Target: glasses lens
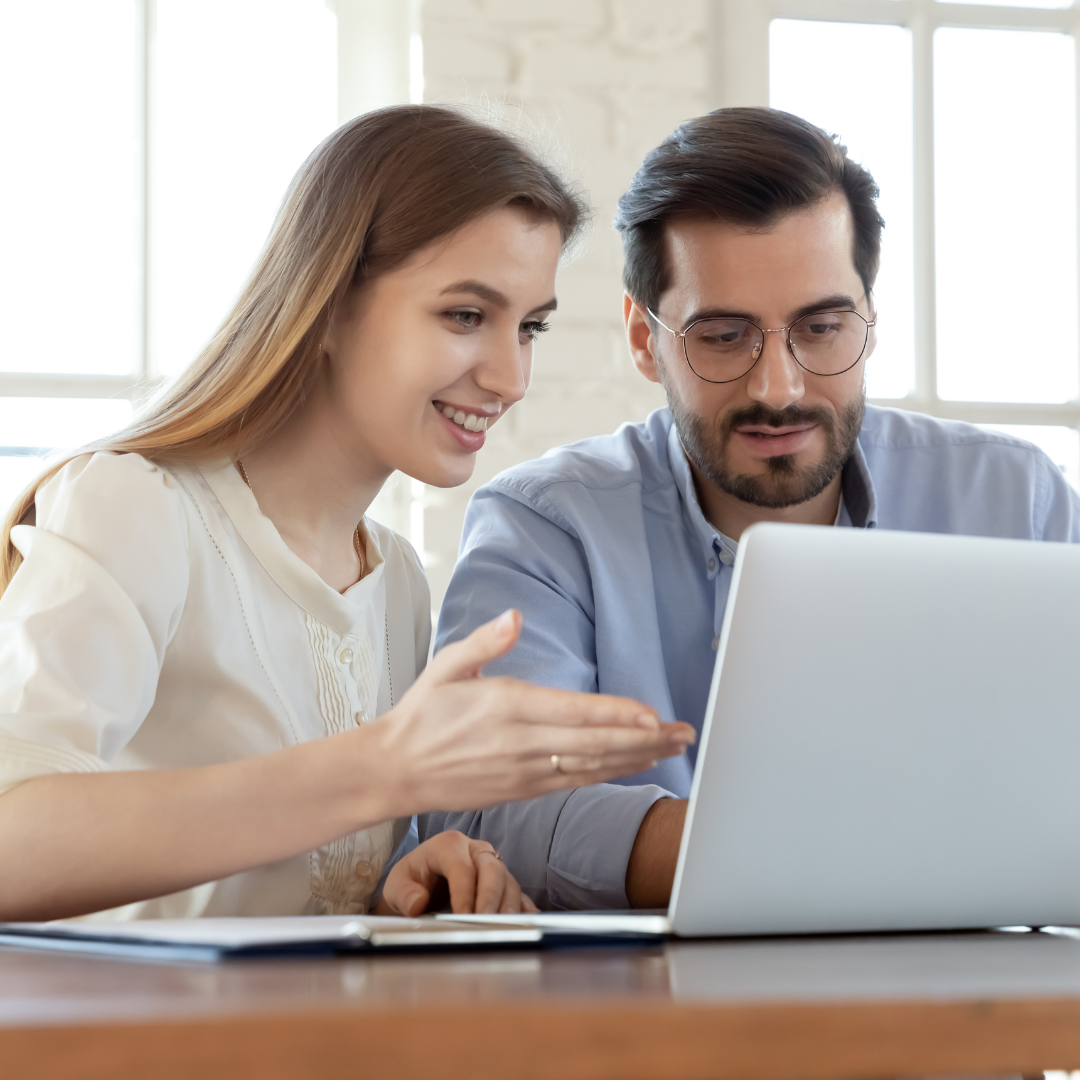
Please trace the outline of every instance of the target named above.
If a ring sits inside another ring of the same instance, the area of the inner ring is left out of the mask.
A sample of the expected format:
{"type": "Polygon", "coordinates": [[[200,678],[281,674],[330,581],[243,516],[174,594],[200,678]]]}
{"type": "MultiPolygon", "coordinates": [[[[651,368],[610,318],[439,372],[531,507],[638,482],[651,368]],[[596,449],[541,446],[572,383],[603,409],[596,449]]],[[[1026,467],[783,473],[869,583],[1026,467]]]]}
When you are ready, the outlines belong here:
{"type": "Polygon", "coordinates": [[[703,320],[696,323],[688,330],[684,339],[687,359],[693,371],[704,380],[715,382],[733,381],[747,372],[757,360],[763,344],[763,335],[757,327],[743,319],[725,318],[703,320]]]}
{"type": "Polygon", "coordinates": [[[817,312],[806,316],[792,325],[790,332],[791,347],[796,359],[809,371],[823,375],[839,374],[851,368],[861,357],[867,340],[868,326],[859,314],[849,311],[817,312]]]}

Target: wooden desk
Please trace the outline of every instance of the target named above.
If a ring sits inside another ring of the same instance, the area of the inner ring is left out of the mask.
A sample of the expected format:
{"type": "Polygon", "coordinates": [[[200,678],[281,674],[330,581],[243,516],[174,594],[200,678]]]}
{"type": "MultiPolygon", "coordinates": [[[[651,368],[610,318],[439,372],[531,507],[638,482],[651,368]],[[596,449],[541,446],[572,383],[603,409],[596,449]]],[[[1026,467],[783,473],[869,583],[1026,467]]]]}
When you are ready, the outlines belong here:
{"type": "Polygon", "coordinates": [[[242,962],[219,966],[165,965],[0,950],[0,1077],[7,1080],[77,1077],[87,1080],[346,1078],[373,1080],[535,1080],[707,1080],[991,1075],[1080,1068],[1080,941],[1032,934],[673,944],[644,950],[374,958],[336,961],[242,962]]]}

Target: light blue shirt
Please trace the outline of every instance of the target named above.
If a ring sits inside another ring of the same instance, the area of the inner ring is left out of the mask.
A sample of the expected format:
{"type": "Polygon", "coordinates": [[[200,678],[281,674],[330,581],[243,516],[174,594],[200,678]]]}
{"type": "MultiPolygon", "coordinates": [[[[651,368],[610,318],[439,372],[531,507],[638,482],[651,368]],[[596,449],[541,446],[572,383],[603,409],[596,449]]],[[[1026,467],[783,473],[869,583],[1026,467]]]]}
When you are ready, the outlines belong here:
{"type": "MultiPolygon", "coordinates": [[[[486,670],[556,687],[629,696],[651,705],[664,720],[681,719],[701,729],[737,546],[708,523],[700,510],[689,465],[667,409],[661,409],[640,424],[625,424],[613,435],[583,440],[503,473],[475,493],[467,511],[458,562],[441,610],[435,649],[464,636],[511,605],[524,612],[521,643],[486,670]]],[[[840,526],[1080,542],[1080,499],[1046,455],[1030,443],[969,425],[891,409],[868,407],[855,452],[843,471],[840,526]]],[[[433,814],[421,823],[421,836],[452,828],[493,843],[523,887],[542,908],[626,908],[625,875],[631,848],[645,813],[662,796],[688,797],[696,755],[693,747],[686,757],[665,760],[652,770],[618,781],[475,812],[433,814]]]]}

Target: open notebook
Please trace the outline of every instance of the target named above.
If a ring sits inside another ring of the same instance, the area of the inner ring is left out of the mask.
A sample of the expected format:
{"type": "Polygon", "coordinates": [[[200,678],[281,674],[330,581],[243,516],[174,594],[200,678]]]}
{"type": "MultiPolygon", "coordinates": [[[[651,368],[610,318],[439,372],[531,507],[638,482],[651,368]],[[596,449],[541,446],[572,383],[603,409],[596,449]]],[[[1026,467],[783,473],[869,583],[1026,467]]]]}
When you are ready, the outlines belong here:
{"type": "Polygon", "coordinates": [[[214,961],[248,957],[323,956],[379,952],[544,948],[617,943],[639,944],[657,941],[661,920],[654,925],[624,918],[609,925],[603,916],[537,925],[527,916],[463,917],[460,921],[451,916],[408,918],[367,916],[300,916],[277,918],[218,918],[179,920],[145,920],[122,923],[100,923],[73,921],[40,923],[0,923],[0,946],[119,956],[145,959],[214,961]]]}

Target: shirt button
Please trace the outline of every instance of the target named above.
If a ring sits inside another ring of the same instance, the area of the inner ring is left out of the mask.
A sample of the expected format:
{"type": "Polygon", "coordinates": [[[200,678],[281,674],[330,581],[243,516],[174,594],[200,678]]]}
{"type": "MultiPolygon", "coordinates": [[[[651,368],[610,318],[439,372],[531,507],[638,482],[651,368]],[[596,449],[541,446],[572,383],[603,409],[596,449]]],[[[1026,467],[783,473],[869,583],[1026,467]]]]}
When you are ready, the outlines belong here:
{"type": "Polygon", "coordinates": [[[372,870],[372,864],[366,860],[361,860],[354,866],[354,872],[357,877],[362,878],[368,876],[372,870]]]}
{"type": "Polygon", "coordinates": [[[725,565],[731,565],[733,561],[733,557],[731,553],[725,549],[721,551],[720,558],[725,565]]]}
{"type": "Polygon", "coordinates": [[[711,573],[716,569],[717,565],[716,558],[710,557],[707,562],[707,570],[711,573]]]}
{"type": "Polygon", "coordinates": [[[353,656],[353,652],[351,648],[346,647],[339,652],[338,657],[341,664],[346,665],[352,662],[353,656]]]}
{"type": "Polygon", "coordinates": [[[718,649],[719,641],[719,636],[713,636],[711,643],[711,648],[715,653],[718,649]]]}

